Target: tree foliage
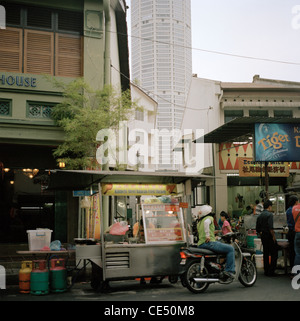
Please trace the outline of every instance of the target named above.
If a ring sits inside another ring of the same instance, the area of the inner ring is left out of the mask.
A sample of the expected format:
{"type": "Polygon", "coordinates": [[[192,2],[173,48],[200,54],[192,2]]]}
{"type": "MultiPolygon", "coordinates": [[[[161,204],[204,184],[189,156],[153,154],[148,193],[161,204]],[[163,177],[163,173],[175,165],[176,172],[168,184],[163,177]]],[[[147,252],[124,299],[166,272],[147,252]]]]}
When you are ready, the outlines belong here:
{"type": "Polygon", "coordinates": [[[119,93],[116,89],[111,86],[106,86],[101,90],[93,90],[84,80],[80,78],[67,84],[54,80],[56,86],[63,90],[63,100],[53,108],[52,116],[57,125],[62,128],[65,134],[64,142],[58,146],[54,152],[54,156],[58,162],[64,162],[67,169],[83,169],[87,167],[91,167],[95,162],[95,157],[98,144],[96,140],[96,136],[99,130],[109,128],[117,130],[120,121],[129,120],[134,111],[141,108],[134,102],[132,102],[129,90],[119,93]]]}

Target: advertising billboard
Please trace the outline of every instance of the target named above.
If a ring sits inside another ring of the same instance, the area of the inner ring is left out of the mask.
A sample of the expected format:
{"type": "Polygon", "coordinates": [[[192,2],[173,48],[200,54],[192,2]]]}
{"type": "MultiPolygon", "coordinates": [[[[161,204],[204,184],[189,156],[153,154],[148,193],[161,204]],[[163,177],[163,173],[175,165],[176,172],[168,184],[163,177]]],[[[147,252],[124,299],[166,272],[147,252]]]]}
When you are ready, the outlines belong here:
{"type": "Polygon", "coordinates": [[[288,162],[293,162],[300,161],[300,124],[289,124],[267,123],[256,123],[255,126],[254,149],[255,161],[288,162]]]}

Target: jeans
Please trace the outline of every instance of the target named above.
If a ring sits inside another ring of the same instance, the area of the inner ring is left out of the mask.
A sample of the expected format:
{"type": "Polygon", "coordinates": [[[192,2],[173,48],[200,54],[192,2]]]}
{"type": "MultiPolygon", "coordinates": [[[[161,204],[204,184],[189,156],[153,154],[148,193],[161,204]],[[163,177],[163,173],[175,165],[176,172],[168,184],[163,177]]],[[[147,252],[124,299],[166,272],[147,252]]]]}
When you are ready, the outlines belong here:
{"type": "Polygon", "coordinates": [[[296,232],[295,234],[294,247],[295,251],[295,255],[294,266],[299,265],[300,265],[300,232],[296,232]]]}
{"type": "Polygon", "coordinates": [[[230,245],[216,241],[214,242],[203,243],[197,247],[210,250],[218,254],[226,254],[226,262],[225,271],[233,273],[235,272],[235,253],[234,248],[230,245]]]}

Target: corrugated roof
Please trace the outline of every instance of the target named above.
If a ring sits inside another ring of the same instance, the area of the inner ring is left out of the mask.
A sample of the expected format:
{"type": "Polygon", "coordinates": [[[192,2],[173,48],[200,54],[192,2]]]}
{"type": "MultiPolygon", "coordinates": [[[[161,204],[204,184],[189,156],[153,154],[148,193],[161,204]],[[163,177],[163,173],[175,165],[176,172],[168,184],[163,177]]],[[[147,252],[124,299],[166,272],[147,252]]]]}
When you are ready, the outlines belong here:
{"type": "Polygon", "coordinates": [[[241,118],[236,118],[230,121],[210,132],[201,137],[200,137],[193,141],[196,143],[220,143],[240,141],[246,141],[250,137],[254,136],[254,129],[255,123],[275,123],[296,124],[300,124],[300,118],[294,118],[272,117],[239,117],[241,118]]]}

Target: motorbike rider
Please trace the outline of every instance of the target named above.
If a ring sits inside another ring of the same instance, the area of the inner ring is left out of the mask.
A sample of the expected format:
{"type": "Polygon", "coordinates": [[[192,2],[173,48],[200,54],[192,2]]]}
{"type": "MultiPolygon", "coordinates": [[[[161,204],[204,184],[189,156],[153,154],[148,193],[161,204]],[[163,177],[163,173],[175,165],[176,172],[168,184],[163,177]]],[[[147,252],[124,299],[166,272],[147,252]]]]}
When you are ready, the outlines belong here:
{"type": "Polygon", "coordinates": [[[220,242],[216,240],[215,233],[214,219],[211,214],[212,214],[212,207],[208,205],[204,205],[199,208],[198,217],[200,220],[197,226],[198,233],[199,237],[197,246],[200,248],[210,250],[216,253],[221,254],[226,254],[226,262],[224,276],[225,279],[234,279],[235,269],[235,254],[234,249],[231,245],[220,242]]]}

